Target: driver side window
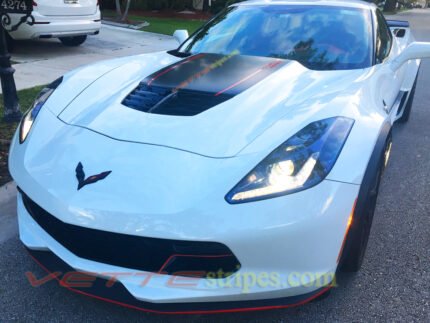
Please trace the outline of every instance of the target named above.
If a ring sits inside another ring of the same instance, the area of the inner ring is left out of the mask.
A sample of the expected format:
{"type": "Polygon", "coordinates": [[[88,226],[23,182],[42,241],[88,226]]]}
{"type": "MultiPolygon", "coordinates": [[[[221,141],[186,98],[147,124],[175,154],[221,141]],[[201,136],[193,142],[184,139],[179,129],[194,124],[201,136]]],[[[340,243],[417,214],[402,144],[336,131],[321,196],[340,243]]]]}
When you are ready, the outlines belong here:
{"type": "Polygon", "coordinates": [[[393,40],[391,32],[383,15],[378,9],[376,12],[377,24],[376,47],[376,64],[380,64],[389,56],[391,49],[393,40]]]}

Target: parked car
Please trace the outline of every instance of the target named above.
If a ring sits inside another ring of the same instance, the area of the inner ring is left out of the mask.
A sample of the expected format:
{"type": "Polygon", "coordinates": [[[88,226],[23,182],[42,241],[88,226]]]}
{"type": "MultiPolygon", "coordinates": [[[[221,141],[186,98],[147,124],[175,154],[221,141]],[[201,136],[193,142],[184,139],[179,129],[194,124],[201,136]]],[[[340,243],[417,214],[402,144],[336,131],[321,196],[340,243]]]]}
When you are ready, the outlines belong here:
{"type": "Polygon", "coordinates": [[[235,3],[188,38],[187,31],[177,31],[175,36],[181,44],[177,49],[105,61],[68,73],[44,89],[24,117],[13,139],[9,163],[10,171],[19,188],[18,213],[21,240],[44,270],[58,274],[78,271],[91,274],[84,287],[74,284],[70,289],[128,307],[154,312],[183,313],[213,313],[288,307],[313,300],[330,290],[337,271],[358,271],[362,265],[374,214],[381,177],[389,161],[393,138],[394,122],[407,123],[411,112],[421,58],[430,57],[430,43],[416,43],[408,23],[403,21],[387,21],[375,5],[359,1],[260,1],[235,3]]]}
{"type": "MultiPolygon", "coordinates": [[[[35,19],[35,24],[31,26],[27,24],[21,25],[19,29],[9,33],[12,40],[34,39],[45,38],[59,38],[62,43],[66,46],[78,46],[82,44],[86,41],[88,35],[94,35],[98,34],[101,27],[101,16],[98,3],[98,0],[33,0],[34,10],[32,14],[35,19]]],[[[16,24],[22,15],[16,14],[11,14],[12,24],[16,24]]]]}

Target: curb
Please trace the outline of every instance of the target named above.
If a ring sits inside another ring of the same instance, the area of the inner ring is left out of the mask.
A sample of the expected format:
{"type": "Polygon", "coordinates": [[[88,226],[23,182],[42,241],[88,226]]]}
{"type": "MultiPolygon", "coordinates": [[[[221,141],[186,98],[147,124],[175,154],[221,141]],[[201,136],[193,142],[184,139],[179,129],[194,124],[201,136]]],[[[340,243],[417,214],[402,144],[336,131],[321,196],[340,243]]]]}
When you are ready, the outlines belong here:
{"type": "Polygon", "coordinates": [[[135,33],[142,33],[143,31],[132,29],[117,26],[110,24],[106,24],[103,20],[102,22],[102,27],[105,28],[115,30],[119,30],[124,32],[135,33]]]}
{"type": "Polygon", "coordinates": [[[135,25],[124,23],[117,22],[106,20],[102,20],[102,24],[115,27],[128,29],[140,31],[139,30],[142,28],[146,27],[150,25],[148,22],[143,22],[137,25],[135,25]]]}
{"type": "Polygon", "coordinates": [[[143,34],[141,33],[149,34],[160,37],[164,37],[174,40],[174,37],[170,35],[168,35],[157,33],[145,31],[137,30],[121,27],[116,26],[109,24],[105,24],[103,21],[102,23],[102,27],[108,29],[120,31],[125,32],[134,33],[138,33],[143,34]]]}

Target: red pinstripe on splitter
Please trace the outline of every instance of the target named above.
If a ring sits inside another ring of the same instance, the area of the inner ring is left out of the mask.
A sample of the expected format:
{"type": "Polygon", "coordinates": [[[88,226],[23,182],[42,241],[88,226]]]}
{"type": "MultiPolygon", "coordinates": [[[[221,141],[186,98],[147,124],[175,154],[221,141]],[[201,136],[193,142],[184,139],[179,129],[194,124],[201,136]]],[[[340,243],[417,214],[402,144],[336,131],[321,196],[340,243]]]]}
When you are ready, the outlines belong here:
{"type": "MultiPolygon", "coordinates": [[[[247,312],[268,310],[279,309],[283,309],[300,306],[306,304],[322,295],[331,289],[330,286],[323,289],[317,293],[308,298],[293,304],[284,305],[264,306],[260,307],[238,308],[222,310],[210,310],[168,311],[154,310],[136,306],[118,301],[113,300],[81,291],[67,286],[63,286],[73,292],[92,298],[100,300],[127,308],[144,312],[159,314],[181,315],[198,314],[217,314],[226,313],[247,312]]],[[[30,257],[46,272],[51,275],[51,271],[48,269],[33,256],[29,253],[30,257]]],[[[60,280],[57,276],[53,278],[60,282],[60,280]]]]}
{"type": "Polygon", "coordinates": [[[155,76],[148,82],[148,86],[150,86],[155,80],[164,75],[176,69],[176,68],[189,62],[200,58],[206,55],[204,54],[197,54],[199,55],[192,56],[186,59],[179,63],[174,65],[167,69],[161,72],[155,76]]]}
{"type": "Polygon", "coordinates": [[[282,60],[279,60],[266,64],[249,75],[235,83],[224,89],[215,94],[215,96],[218,96],[233,88],[234,88],[252,78],[267,68],[273,68],[281,64],[282,60]]]}

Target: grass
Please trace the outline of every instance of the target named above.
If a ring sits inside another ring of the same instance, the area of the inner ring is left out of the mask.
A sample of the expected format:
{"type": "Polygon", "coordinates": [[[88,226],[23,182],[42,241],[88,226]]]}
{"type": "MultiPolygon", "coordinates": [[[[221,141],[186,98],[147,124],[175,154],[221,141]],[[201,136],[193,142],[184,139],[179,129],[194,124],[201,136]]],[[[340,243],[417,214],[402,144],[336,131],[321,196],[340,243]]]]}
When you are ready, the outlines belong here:
{"type": "Polygon", "coordinates": [[[171,18],[159,18],[149,17],[145,19],[150,25],[141,29],[141,30],[150,32],[163,34],[172,36],[175,31],[179,29],[183,29],[187,30],[191,34],[193,33],[205,23],[205,21],[199,20],[187,20],[171,18]]]}
{"type": "MultiPolygon", "coordinates": [[[[168,35],[172,36],[175,30],[180,29],[186,29],[190,34],[194,32],[206,22],[205,20],[184,19],[176,18],[168,18],[148,17],[131,15],[127,18],[131,21],[140,22],[147,21],[150,25],[141,29],[143,31],[151,32],[156,33],[168,35]]],[[[110,10],[103,11],[103,16],[108,17],[115,17],[115,12],[110,10]]]]}
{"type": "MultiPolygon", "coordinates": [[[[0,95],[0,186],[1,186],[12,180],[8,172],[8,164],[7,166],[10,142],[19,123],[17,122],[11,123],[7,123],[3,121],[4,106],[3,105],[3,95],[0,95]]],[[[20,100],[21,110],[24,112],[30,107],[34,100],[37,95],[43,87],[43,86],[28,89],[17,92],[20,100]]]]}

